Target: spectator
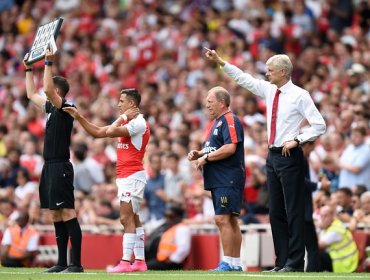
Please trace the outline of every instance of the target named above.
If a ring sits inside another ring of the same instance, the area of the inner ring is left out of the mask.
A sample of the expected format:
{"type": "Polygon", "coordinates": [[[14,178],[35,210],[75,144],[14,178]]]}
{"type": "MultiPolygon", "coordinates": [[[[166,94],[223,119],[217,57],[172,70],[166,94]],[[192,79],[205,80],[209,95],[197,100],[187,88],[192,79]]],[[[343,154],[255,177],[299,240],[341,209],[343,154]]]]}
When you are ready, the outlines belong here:
{"type": "Polygon", "coordinates": [[[329,9],[329,13],[328,15],[330,26],[334,32],[338,35],[342,32],[345,27],[349,27],[350,26],[353,14],[353,5],[351,1],[343,0],[328,0],[327,2],[329,9]]]}
{"type": "Polygon", "coordinates": [[[101,225],[120,225],[119,218],[120,217],[119,212],[118,212],[114,210],[111,201],[103,200],[99,200],[95,201],[94,208],[94,224],[101,225]]]}
{"type": "Polygon", "coordinates": [[[352,202],[352,192],[349,188],[345,187],[341,188],[336,191],[335,190],[336,198],[336,210],[337,218],[343,222],[345,223],[349,222],[350,219],[353,213],[352,202]]]}
{"type": "Polygon", "coordinates": [[[362,208],[361,207],[360,196],[357,194],[353,193],[352,198],[352,207],[354,212],[358,209],[362,208]]]}
{"type": "MultiPolygon", "coordinates": [[[[327,155],[332,157],[336,164],[335,163],[335,167],[339,161],[339,159],[345,148],[345,142],[346,140],[343,134],[335,132],[334,132],[330,134],[331,150],[329,154],[327,155]]],[[[325,159],[325,156],[322,160],[323,163],[325,159]]]]}
{"type": "Polygon", "coordinates": [[[2,124],[0,126],[0,157],[4,157],[7,153],[7,149],[5,144],[4,141],[4,137],[7,133],[8,135],[8,130],[6,126],[2,124]]]}
{"type": "Polygon", "coordinates": [[[5,171],[1,176],[2,188],[10,188],[14,189],[15,188],[17,184],[16,179],[18,171],[23,167],[20,165],[20,161],[21,151],[17,149],[9,149],[7,155],[8,162],[9,164],[5,166],[5,171]]]}
{"type": "Polygon", "coordinates": [[[43,163],[43,157],[36,153],[36,147],[37,149],[35,142],[31,141],[27,141],[24,145],[24,149],[23,153],[20,157],[20,162],[21,166],[25,167],[30,173],[32,181],[39,181],[40,176],[41,174],[43,163]]]}
{"type": "Polygon", "coordinates": [[[351,233],[342,222],[335,218],[335,211],[329,206],[325,206],[321,209],[320,216],[321,220],[319,226],[321,230],[319,238],[319,246],[320,250],[319,259],[319,271],[328,271],[336,273],[350,273],[356,271],[358,265],[359,253],[351,233]]]}
{"type": "Polygon", "coordinates": [[[349,223],[349,229],[353,231],[357,229],[358,225],[362,223],[366,225],[366,224],[370,224],[370,191],[366,191],[368,192],[363,193],[360,198],[361,207],[360,208],[355,210],[353,214],[349,223]]]}
{"type": "Polygon", "coordinates": [[[74,168],[75,172],[74,181],[75,190],[83,192],[85,195],[89,195],[92,190],[92,186],[96,184],[100,184],[104,182],[104,176],[102,168],[95,160],[90,157],[87,157],[87,153],[88,149],[86,143],[76,143],[73,148],[74,158],[73,165],[74,163],[74,168]]]}
{"type": "Polygon", "coordinates": [[[352,193],[357,195],[360,196],[365,192],[367,191],[367,189],[366,185],[360,184],[356,184],[352,186],[351,185],[351,189],[352,193]]]}
{"type": "Polygon", "coordinates": [[[367,186],[368,190],[370,190],[370,149],[369,145],[365,142],[367,131],[365,127],[361,126],[354,126],[351,131],[351,142],[346,148],[341,156],[339,165],[340,169],[339,180],[339,187],[351,186],[355,184],[363,184],[367,186]]]}
{"type": "Polygon", "coordinates": [[[172,206],[166,210],[165,215],[166,220],[163,225],[153,231],[151,235],[148,236],[148,240],[152,240],[146,244],[151,246],[146,248],[146,252],[153,258],[148,258],[147,264],[149,270],[178,270],[183,269],[184,261],[190,252],[191,246],[191,232],[189,226],[183,222],[184,212],[181,206],[172,206]]]}
{"type": "Polygon", "coordinates": [[[18,171],[17,176],[17,182],[18,184],[14,192],[14,200],[18,210],[25,211],[28,209],[34,197],[37,192],[37,186],[34,181],[33,183],[31,180],[30,175],[27,169],[23,168],[18,171]]]}
{"type": "Polygon", "coordinates": [[[32,266],[35,258],[38,252],[38,243],[40,235],[29,223],[29,217],[27,212],[23,212],[19,214],[15,224],[10,226],[5,230],[3,238],[1,244],[1,265],[5,267],[28,267],[32,266]]]}
{"type": "Polygon", "coordinates": [[[165,162],[164,166],[166,167],[164,175],[164,193],[159,193],[161,198],[167,202],[168,208],[172,204],[184,204],[184,195],[186,185],[184,176],[179,169],[179,161],[180,159],[178,155],[172,152],[164,155],[164,162],[165,162]]]}
{"type": "MultiPolygon", "coordinates": [[[[179,138],[172,141],[171,146],[171,150],[175,152],[179,158],[178,167],[179,173],[183,179],[185,184],[186,183],[190,183],[192,179],[191,176],[191,165],[187,158],[188,146],[183,140],[180,140],[183,138],[179,138]]],[[[187,136],[189,135],[188,133],[187,136]]]]}
{"type": "Polygon", "coordinates": [[[321,166],[319,174],[319,179],[321,179],[325,176],[330,182],[330,191],[334,191],[338,189],[339,179],[339,170],[337,162],[331,154],[327,154],[322,160],[321,162],[321,166]]]}
{"type": "Polygon", "coordinates": [[[4,228],[11,224],[11,217],[15,216],[13,215],[18,215],[16,211],[16,206],[12,199],[10,197],[8,198],[4,198],[0,199],[0,225],[4,228]]]}
{"type": "Polygon", "coordinates": [[[145,203],[148,209],[150,217],[149,216],[149,221],[158,221],[163,219],[164,217],[166,206],[165,200],[159,195],[164,192],[164,174],[162,174],[162,170],[161,155],[158,153],[156,153],[149,155],[149,173],[147,181],[147,185],[144,191],[144,195],[145,203]]]}
{"type": "Polygon", "coordinates": [[[354,118],[353,112],[351,110],[347,109],[345,110],[344,110],[340,113],[340,117],[336,119],[335,120],[336,131],[338,131],[338,132],[346,137],[350,137],[351,135],[351,131],[354,118]]]}
{"type": "Polygon", "coordinates": [[[316,145],[314,150],[310,155],[310,167],[312,167],[311,179],[316,181],[320,178],[318,178],[320,172],[320,168],[324,167],[323,166],[323,160],[330,154],[331,150],[332,150],[331,145],[330,135],[326,133],[322,135],[319,139],[319,141],[316,141],[317,145],[316,145]]]}
{"type": "Polygon", "coordinates": [[[187,210],[191,204],[192,208],[192,215],[190,215],[188,210],[188,216],[184,221],[185,223],[190,224],[213,224],[215,220],[215,214],[212,200],[210,192],[204,190],[202,185],[202,189],[195,192],[188,198],[189,200],[187,210]]]}
{"type": "Polygon", "coordinates": [[[327,205],[331,205],[331,203],[330,192],[322,190],[317,190],[313,195],[313,218],[316,228],[317,226],[317,222],[319,219],[320,210],[323,206],[327,205]]]}

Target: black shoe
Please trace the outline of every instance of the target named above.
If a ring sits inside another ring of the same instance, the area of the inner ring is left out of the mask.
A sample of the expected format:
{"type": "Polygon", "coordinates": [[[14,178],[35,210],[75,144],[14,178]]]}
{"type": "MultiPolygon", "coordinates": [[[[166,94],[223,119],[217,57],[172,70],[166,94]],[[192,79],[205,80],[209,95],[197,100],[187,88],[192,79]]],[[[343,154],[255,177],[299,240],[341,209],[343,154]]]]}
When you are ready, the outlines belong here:
{"type": "Polygon", "coordinates": [[[287,266],[285,266],[285,267],[279,270],[278,272],[304,272],[304,269],[302,268],[295,268],[287,266]]]}
{"type": "Polygon", "coordinates": [[[281,267],[275,267],[270,270],[265,270],[261,272],[277,272],[283,268],[281,267]]]}
{"type": "Polygon", "coordinates": [[[42,272],[45,273],[58,273],[63,271],[67,268],[66,266],[57,265],[53,266],[42,272]]]}
{"type": "Polygon", "coordinates": [[[65,269],[62,271],[60,272],[63,273],[80,273],[84,272],[84,270],[82,266],[72,265],[69,266],[65,269]]]}

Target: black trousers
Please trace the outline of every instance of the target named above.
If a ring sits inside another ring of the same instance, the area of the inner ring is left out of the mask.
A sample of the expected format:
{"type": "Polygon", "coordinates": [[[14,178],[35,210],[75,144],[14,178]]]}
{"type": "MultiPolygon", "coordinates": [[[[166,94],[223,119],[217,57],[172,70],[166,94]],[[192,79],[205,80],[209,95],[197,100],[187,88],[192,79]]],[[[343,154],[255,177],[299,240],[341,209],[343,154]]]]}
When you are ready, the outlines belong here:
{"type": "Polygon", "coordinates": [[[1,262],[2,266],[7,267],[25,267],[23,263],[19,260],[7,257],[1,262]]]}
{"type": "Polygon", "coordinates": [[[281,154],[281,150],[269,150],[267,161],[267,182],[269,193],[269,212],[276,258],[275,265],[281,267],[288,266],[294,268],[303,268],[304,264],[305,245],[304,244],[304,217],[305,207],[304,194],[305,196],[303,151],[299,146],[290,150],[290,156],[286,157],[281,154]]]}
{"type": "Polygon", "coordinates": [[[319,255],[318,240],[315,226],[313,221],[309,221],[305,221],[305,245],[307,253],[307,263],[306,272],[318,272],[319,270],[319,255]]]}
{"type": "Polygon", "coordinates": [[[326,271],[333,272],[332,260],[331,259],[330,255],[324,250],[319,250],[318,257],[318,271],[321,272],[326,271]]]}

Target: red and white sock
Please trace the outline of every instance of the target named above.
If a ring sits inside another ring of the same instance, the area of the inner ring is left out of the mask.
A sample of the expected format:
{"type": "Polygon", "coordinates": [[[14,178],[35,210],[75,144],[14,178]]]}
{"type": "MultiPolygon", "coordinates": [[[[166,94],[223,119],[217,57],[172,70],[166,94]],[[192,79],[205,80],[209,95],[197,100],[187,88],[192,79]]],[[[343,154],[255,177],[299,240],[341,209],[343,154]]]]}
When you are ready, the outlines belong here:
{"type": "Polygon", "coordinates": [[[144,229],[143,227],[140,227],[136,228],[136,236],[134,248],[134,253],[135,259],[142,260],[146,259],[145,258],[144,243],[145,234],[144,233],[144,229]]]}
{"type": "Polygon", "coordinates": [[[123,255],[122,259],[130,262],[132,256],[135,243],[136,234],[134,233],[125,233],[123,237],[123,255]]]}

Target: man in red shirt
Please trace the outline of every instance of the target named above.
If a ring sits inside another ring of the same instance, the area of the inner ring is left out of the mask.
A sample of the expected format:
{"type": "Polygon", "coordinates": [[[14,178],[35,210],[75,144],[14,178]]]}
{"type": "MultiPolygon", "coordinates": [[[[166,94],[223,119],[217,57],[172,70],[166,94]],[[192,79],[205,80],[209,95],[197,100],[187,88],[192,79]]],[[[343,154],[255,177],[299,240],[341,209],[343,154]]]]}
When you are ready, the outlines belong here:
{"type": "Polygon", "coordinates": [[[146,178],[143,166],[143,159],[145,151],[150,135],[149,126],[140,113],[139,108],[141,97],[136,89],[122,89],[118,106],[122,114],[109,126],[100,127],[93,124],[80,115],[76,108],[66,108],[65,111],[78,121],[88,133],[97,138],[108,137],[117,137],[118,141],[117,145],[116,182],[118,190],[117,195],[120,201],[120,219],[125,231],[123,239],[123,255],[122,259],[118,265],[112,268],[108,269],[108,272],[115,273],[137,271],[147,271],[144,255],[144,230],[140,222],[138,212],[140,203],[143,198],[144,188],[146,184],[146,178]],[[131,265],[131,259],[133,252],[135,256],[135,263],[131,265]]]}

